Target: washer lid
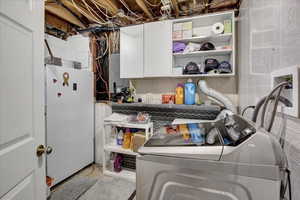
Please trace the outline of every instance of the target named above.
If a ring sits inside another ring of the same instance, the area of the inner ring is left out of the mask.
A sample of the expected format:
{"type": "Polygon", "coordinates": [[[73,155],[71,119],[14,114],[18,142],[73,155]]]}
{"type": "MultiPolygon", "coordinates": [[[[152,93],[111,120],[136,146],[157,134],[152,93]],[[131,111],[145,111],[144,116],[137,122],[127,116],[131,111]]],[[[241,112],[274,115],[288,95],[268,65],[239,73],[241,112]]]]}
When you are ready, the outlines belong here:
{"type": "Polygon", "coordinates": [[[139,153],[145,155],[155,155],[172,157],[187,158],[191,158],[207,160],[215,160],[215,161],[219,160],[222,153],[222,146],[190,146],[174,147],[176,146],[170,147],[148,147],[144,146],[139,149],[139,153]]]}
{"type": "Polygon", "coordinates": [[[164,155],[169,156],[215,160],[220,160],[225,146],[234,147],[242,143],[257,131],[246,121],[235,115],[223,119],[215,121],[206,121],[198,123],[193,122],[184,124],[174,124],[161,127],[139,150],[140,155],[141,154],[164,155]]]}

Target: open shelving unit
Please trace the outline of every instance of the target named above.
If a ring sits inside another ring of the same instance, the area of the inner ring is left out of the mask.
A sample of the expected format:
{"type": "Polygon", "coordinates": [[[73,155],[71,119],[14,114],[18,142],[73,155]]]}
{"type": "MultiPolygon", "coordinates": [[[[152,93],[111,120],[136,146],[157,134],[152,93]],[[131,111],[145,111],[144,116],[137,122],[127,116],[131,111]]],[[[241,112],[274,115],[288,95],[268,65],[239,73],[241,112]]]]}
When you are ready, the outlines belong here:
{"type": "Polygon", "coordinates": [[[232,49],[222,49],[218,50],[202,51],[198,51],[187,53],[173,53],[173,56],[178,57],[186,57],[203,56],[213,56],[226,55],[230,55],[232,53],[232,49]]]}
{"type": "Polygon", "coordinates": [[[173,77],[230,77],[235,76],[236,72],[236,66],[235,61],[236,57],[235,38],[235,21],[234,12],[228,12],[217,13],[180,19],[176,20],[172,20],[172,24],[173,28],[176,23],[192,22],[192,28],[202,28],[211,26],[215,23],[219,22],[223,23],[225,19],[231,21],[231,32],[218,34],[212,34],[194,35],[194,32],[192,36],[193,37],[189,37],[177,39],[173,39],[172,42],[182,42],[186,44],[190,42],[198,43],[209,42],[213,43],[217,50],[205,51],[198,51],[186,53],[173,53],[172,69],[172,73],[173,77]],[[191,61],[203,66],[206,58],[212,58],[216,59],[220,62],[224,61],[228,61],[231,65],[232,73],[226,74],[182,74],[182,70],[185,65],[191,61]]]}
{"type": "Polygon", "coordinates": [[[232,33],[225,33],[223,34],[211,36],[199,36],[182,39],[174,39],[173,42],[203,42],[209,40],[213,40],[219,42],[228,42],[230,41],[232,37],[232,33]]]}
{"type": "MultiPolygon", "coordinates": [[[[112,126],[113,127],[129,128],[144,129],[145,131],[145,136],[147,141],[153,134],[153,123],[151,122],[144,124],[139,123],[135,123],[111,121],[105,121],[104,124],[104,128],[105,134],[103,134],[103,167],[103,174],[105,175],[112,176],[125,179],[131,181],[135,182],[136,178],[136,174],[134,170],[124,169],[123,169],[119,172],[117,172],[113,171],[112,166],[110,166],[111,161],[110,158],[110,154],[113,153],[125,154],[127,155],[136,156],[139,154],[135,152],[134,152],[130,149],[125,149],[121,146],[116,144],[116,142],[113,142],[112,142],[108,140],[112,138],[113,130],[112,126]]],[[[117,139],[115,138],[114,137],[114,141],[117,139]]]]}

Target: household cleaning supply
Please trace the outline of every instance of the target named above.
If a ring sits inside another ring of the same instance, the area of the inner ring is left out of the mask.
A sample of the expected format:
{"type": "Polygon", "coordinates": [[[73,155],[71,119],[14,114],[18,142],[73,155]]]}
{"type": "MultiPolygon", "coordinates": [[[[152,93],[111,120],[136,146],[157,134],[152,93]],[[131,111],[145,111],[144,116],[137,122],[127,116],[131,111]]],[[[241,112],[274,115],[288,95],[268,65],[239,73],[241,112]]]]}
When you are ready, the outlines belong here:
{"type": "Polygon", "coordinates": [[[182,135],[184,140],[187,141],[190,139],[190,134],[186,124],[180,124],[179,126],[179,130],[182,135]]]}
{"type": "Polygon", "coordinates": [[[178,104],[183,104],[184,100],[184,85],[182,84],[177,84],[176,90],[175,103],[178,104]]]}
{"type": "Polygon", "coordinates": [[[127,128],[123,137],[123,143],[122,147],[125,149],[129,149],[130,148],[131,140],[131,135],[132,135],[129,129],[130,128],[127,128]]]}
{"type": "Polygon", "coordinates": [[[199,144],[203,144],[205,141],[205,140],[201,132],[199,126],[198,128],[198,124],[188,124],[188,127],[191,135],[191,139],[193,143],[199,144]]]}
{"type": "Polygon", "coordinates": [[[117,135],[116,139],[117,145],[122,145],[123,143],[123,135],[124,135],[122,130],[121,128],[117,135]]]}
{"type": "Polygon", "coordinates": [[[192,80],[193,79],[188,79],[187,83],[185,83],[185,89],[184,94],[185,100],[185,104],[190,105],[194,105],[195,103],[195,97],[196,87],[192,80]]]}

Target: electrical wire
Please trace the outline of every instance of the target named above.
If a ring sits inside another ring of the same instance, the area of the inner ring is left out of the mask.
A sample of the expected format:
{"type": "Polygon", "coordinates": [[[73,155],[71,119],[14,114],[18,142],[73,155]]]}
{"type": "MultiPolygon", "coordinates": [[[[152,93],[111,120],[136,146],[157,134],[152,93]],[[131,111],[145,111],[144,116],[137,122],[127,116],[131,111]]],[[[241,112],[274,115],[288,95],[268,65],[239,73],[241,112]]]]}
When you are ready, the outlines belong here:
{"type": "Polygon", "coordinates": [[[144,2],[145,2],[150,6],[155,7],[160,6],[162,2],[161,1],[157,4],[153,4],[148,1],[149,0],[144,0],[144,2]]]}
{"type": "Polygon", "coordinates": [[[130,9],[127,5],[123,0],[119,0],[126,9],[135,16],[139,18],[141,16],[138,15],[130,9]]]}
{"type": "Polygon", "coordinates": [[[112,15],[114,16],[108,16],[104,11],[103,13],[102,9],[100,9],[101,6],[104,10],[105,8],[105,10],[107,13],[107,9],[103,6],[100,4],[99,6],[98,3],[94,0],[90,0],[95,6],[105,17],[110,19],[114,18],[119,14],[112,15]]]}
{"type": "Polygon", "coordinates": [[[80,8],[78,6],[74,1],[75,0],[71,0],[73,5],[78,11],[79,12],[83,15],[85,16],[89,16],[89,20],[90,19],[94,22],[98,24],[102,24],[100,25],[107,24],[100,21],[98,20],[100,19],[95,18],[92,16],[91,16],[80,8]]]}
{"type": "Polygon", "coordinates": [[[106,21],[99,15],[98,14],[98,13],[94,11],[94,9],[91,8],[85,0],[82,0],[82,1],[90,14],[94,17],[103,21],[106,21]],[[94,16],[93,11],[95,14],[94,16]]]}

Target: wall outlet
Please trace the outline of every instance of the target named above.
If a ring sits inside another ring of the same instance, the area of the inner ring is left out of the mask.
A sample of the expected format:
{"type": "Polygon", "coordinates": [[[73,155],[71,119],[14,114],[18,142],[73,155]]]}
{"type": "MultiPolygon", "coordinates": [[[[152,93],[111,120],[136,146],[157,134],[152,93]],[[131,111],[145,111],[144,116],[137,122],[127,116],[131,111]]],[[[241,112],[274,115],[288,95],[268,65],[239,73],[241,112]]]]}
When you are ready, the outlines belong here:
{"type": "Polygon", "coordinates": [[[290,87],[285,87],[280,95],[286,98],[292,103],[292,107],[288,107],[284,106],[280,107],[279,105],[279,112],[283,112],[283,113],[294,117],[299,118],[300,114],[299,100],[299,90],[300,84],[299,80],[300,76],[300,65],[296,65],[298,66],[289,67],[274,71],[271,74],[272,88],[284,81],[290,81],[291,83],[290,87]]]}

